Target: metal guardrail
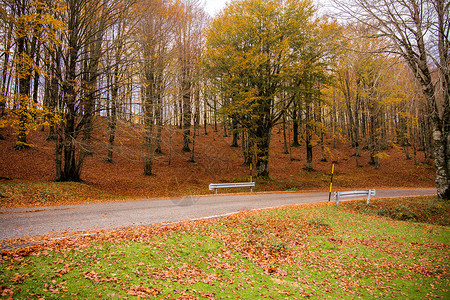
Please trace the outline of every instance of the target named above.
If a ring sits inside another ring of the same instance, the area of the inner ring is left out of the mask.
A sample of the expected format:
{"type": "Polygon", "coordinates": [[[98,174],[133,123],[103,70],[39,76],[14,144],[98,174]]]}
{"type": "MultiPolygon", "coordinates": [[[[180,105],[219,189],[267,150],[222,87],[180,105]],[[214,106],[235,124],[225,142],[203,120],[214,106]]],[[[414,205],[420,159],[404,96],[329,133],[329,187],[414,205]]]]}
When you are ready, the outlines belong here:
{"type": "Polygon", "coordinates": [[[253,192],[253,188],[255,187],[255,182],[245,182],[243,183],[219,183],[217,184],[213,183],[209,185],[209,190],[214,190],[216,195],[217,193],[217,189],[222,188],[234,188],[245,187],[249,187],[251,188],[251,192],[253,192]]]}
{"type": "Polygon", "coordinates": [[[349,191],[345,191],[335,192],[334,194],[336,201],[336,205],[338,205],[341,197],[360,196],[367,196],[367,205],[368,203],[369,205],[371,196],[375,196],[376,192],[375,189],[370,189],[372,190],[361,190],[349,191]]]}

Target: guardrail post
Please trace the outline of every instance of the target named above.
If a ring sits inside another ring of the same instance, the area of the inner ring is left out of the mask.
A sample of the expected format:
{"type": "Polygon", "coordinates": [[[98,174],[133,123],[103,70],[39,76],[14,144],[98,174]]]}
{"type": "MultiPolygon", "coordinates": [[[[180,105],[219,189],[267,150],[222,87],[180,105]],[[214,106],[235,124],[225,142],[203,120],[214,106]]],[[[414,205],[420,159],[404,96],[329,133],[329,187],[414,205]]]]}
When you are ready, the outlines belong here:
{"type": "Polygon", "coordinates": [[[370,202],[370,200],[371,196],[375,196],[375,189],[370,189],[372,190],[369,190],[367,202],[366,204],[369,204],[370,202]]]}

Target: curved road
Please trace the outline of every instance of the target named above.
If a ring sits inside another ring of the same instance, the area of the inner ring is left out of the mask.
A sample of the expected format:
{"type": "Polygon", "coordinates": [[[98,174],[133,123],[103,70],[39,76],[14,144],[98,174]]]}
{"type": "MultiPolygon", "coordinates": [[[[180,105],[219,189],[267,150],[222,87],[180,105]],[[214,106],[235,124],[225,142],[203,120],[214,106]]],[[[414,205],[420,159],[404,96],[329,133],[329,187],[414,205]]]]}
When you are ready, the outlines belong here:
{"type": "MultiPolygon", "coordinates": [[[[232,214],[239,211],[283,206],[287,205],[328,201],[328,192],[316,192],[302,193],[290,192],[288,193],[267,193],[211,195],[207,196],[196,196],[168,199],[155,199],[119,202],[108,202],[79,205],[51,207],[5,209],[0,211],[0,240],[5,240],[43,235],[70,234],[69,232],[119,228],[136,225],[162,224],[206,218],[212,218],[232,214]]],[[[397,189],[393,190],[376,190],[376,198],[429,195],[436,195],[436,189],[397,189]]],[[[349,197],[343,200],[353,199],[349,197]]]]}

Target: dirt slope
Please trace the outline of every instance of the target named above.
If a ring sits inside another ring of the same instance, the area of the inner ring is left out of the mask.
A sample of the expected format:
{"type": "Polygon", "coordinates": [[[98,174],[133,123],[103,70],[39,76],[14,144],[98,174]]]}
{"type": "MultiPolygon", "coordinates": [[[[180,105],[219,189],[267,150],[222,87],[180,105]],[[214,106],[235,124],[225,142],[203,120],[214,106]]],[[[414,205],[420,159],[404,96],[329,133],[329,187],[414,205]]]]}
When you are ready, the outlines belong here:
{"type": "MultiPolygon", "coordinates": [[[[176,195],[209,193],[208,184],[212,182],[245,181],[250,175],[250,171],[242,162],[241,148],[230,148],[231,137],[223,137],[223,127],[217,133],[208,127],[208,135],[204,135],[204,129],[200,127],[200,134],[197,138],[195,148],[195,163],[187,162],[191,154],[181,152],[181,132],[173,127],[166,127],[163,132],[163,154],[157,154],[154,169],[155,176],[144,176],[142,157],[142,133],[139,125],[119,124],[116,141],[116,146],[112,164],[105,161],[107,135],[105,119],[98,118],[95,131],[100,133],[94,137],[94,153],[86,162],[82,175],[85,184],[110,194],[128,197],[132,196],[163,197],[176,195]]],[[[320,146],[314,148],[314,172],[308,172],[303,169],[306,155],[304,145],[292,149],[292,154],[283,154],[283,135],[277,128],[273,130],[270,158],[270,168],[271,180],[259,181],[257,185],[259,190],[324,190],[328,189],[332,160],[336,161],[334,183],[336,189],[351,188],[427,187],[433,187],[434,167],[427,164],[414,165],[414,160],[406,160],[402,149],[394,148],[386,150],[390,157],[382,160],[380,169],[376,170],[369,163],[369,152],[363,151],[359,162],[363,167],[355,167],[356,163],[348,144],[343,142],[338,143],[338,148],[334,150],[330,141],[325,145],[329,148],[327,154],[328,162],[320,162],[320,146]]],[[[28,137],[28,141],[33,147],[23,151],[16,151],[12,147],[16,138],[11,128],[1,128],[0,133],[5,139],[0,141],[0,177],[13,179],[13,181],[2,179],[0,183],[23,181],[48,182],[54,180],[54,143],[45,141],[48,129],[31,132],[28,137]]],[[[418,161],[423,162],[423,152],[418,152],[418,161]]]]}

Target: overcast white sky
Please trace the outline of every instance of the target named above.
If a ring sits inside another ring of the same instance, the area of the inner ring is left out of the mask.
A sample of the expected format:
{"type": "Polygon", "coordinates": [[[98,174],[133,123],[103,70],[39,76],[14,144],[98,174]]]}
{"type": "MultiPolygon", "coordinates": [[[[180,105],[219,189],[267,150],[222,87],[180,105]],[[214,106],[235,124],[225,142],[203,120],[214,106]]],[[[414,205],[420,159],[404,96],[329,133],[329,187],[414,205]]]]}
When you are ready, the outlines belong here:
{"type": "MultiPolygon", "coordinates": [[[[213,18],[220,10],[226,6],[226,4],[231,0],[203,0],[205,4],[206,10],[213,18]]],[[[323,6],[325,6],[329,5],[329,0],[314,0],[314,1],[319,7],[323,8],[323,6]]]]}
{"type": "Polygon", "coordinates": [[[228,0],[204,0],[206,4],[206,11],[213,17],[223,8],[224,8],[228,0]]]}

